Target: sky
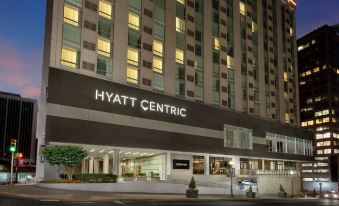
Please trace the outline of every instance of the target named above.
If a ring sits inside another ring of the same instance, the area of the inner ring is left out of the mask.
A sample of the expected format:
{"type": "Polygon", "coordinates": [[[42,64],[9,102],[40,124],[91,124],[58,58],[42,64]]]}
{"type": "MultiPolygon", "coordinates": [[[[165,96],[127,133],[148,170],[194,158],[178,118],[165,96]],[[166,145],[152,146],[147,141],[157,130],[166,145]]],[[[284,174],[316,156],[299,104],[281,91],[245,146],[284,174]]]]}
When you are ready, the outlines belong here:
{"type": "MultiPolygon", "coordinates": [[[[44,31],[44,21],[46,0],[21,0],[17,1],[11,0],[1,0],[0,13],[0,91],[16,93],[20,94],[24,97],[38,99],[40,94],[43,43],[44,31]]],[[[297,11],[296,15],[297,27],[297,37],[300,37],[308,33],[325,24],[331,25],[339,23],[339,0],[296,0],[297,4],[297,11]]]]}

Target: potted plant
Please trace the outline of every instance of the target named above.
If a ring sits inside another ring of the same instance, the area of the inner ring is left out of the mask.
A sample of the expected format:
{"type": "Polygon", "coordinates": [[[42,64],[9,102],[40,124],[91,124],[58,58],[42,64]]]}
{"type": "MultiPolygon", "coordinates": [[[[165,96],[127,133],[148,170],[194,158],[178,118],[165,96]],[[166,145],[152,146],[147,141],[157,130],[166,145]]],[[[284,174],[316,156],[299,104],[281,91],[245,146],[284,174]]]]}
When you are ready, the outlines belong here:
{"type": "Polygon", "coordinates": [[[137,180],[140,181],[146,181],[147,179],[146,173],[139,173],[137,177],[137,180]]]}
{"type": "Polygon", "coordinates": [[[287,194],[284,189],[282,185],[280,184],[278,195],[279,198],[286,198],[287,196],[287,194]]]}
{"type": "Polygon", "coordinates": [[[189,198],[198,198],[198,189],[197,191],[195,182],[194,177],[192,177],[190,183],[189,182],[189,187],[186,191],[186,197],[189,198]]]}
{"type": "Polygon", "coordinates": [[[132,173],[124,173],[123,176],[123,180],[126,181],[134,181],[134,174],[132,173]]]}
{"type": "Polygon", "coordinates": [[[246,197],[249,198],[255,198],[255,194],[257,193],[253,192],[253,190],[251,184],[249,188],[246,192],[246,197]]]}

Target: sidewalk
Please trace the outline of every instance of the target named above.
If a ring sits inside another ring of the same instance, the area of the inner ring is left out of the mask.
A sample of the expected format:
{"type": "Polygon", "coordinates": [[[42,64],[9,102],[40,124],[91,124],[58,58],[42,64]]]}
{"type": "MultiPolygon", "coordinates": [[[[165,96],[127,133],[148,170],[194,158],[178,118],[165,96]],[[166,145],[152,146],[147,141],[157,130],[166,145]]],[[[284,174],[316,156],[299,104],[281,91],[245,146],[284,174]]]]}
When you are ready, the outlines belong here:
{"type": "MultiPolygon", "coordinates": [[[[125,201],[142,200],[175,201],[188,201],[211,200],[220,200],[243,199],[247,199],[243,196],[237,196],[233,198],[222,195],[200,195],[198,199],[189,199],[185,197],[185,194],[161,194],[121,193],[99,192],[75,191],[53,189],[49,189],[40,187],[36,185],[16,185],[12,186],[2,185],[0,187],[0,195],[14,196],[18,197],[38,199],[45,199],[67,201],[125,201]]],[[[277,199],[277,197],[273,196],[260,196],[256,199],[277,199]]]]}

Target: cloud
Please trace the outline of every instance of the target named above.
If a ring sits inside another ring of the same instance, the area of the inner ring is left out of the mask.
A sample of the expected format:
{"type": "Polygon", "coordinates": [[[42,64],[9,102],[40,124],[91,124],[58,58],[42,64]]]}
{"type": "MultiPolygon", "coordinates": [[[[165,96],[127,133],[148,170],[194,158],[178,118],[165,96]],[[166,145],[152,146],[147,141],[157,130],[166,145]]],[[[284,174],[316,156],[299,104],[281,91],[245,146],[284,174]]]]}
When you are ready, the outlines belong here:
{"type": "Polygon", "coordinates": [[[40,95],[40,91],[42,56],[42,52],[38,50],[39,48],[30,47],[23,45],[16,45],[15,43],[7,41],[6,39],[0,38],[0,89],[7,92],[20,93],[23,97],[36,98],[40,95]]]}

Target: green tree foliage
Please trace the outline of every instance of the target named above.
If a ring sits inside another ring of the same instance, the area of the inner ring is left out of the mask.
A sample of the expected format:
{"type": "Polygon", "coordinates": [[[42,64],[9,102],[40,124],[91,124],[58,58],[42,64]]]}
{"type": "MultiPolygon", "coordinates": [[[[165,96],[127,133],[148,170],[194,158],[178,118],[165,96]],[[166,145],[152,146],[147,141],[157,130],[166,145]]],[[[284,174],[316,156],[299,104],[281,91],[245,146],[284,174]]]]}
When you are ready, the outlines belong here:
{"type": "Polygon", "coordinates": [[[196,184],[194,178],[195,177],[192,177],[190,182],[189,185],[189,189],[194,190],[196,189],[196,184]]]}
{"type": "Polygon", "coordinates": [[[68,175],[68,179],[71,180],[75,169],[82,161],[87,155],[87,153],[82,147],[76,146],[71,146],[67,145],[65,146],[47,146],[43,151],[43,156],[49,164],[55,167],[59,176],[61,172],[62,172],[68,175]]]}

